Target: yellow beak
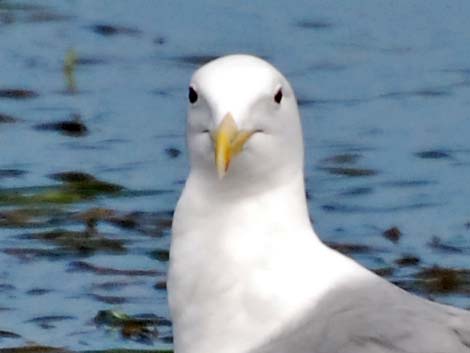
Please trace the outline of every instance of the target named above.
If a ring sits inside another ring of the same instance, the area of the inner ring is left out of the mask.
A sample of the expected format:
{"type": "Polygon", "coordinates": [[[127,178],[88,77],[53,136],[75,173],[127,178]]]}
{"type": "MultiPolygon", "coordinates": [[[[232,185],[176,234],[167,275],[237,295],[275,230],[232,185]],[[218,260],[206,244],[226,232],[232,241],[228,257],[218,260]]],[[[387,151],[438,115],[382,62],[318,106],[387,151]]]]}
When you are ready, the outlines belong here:
{"type": "Polygon", "coordinates": [[[217,129],[213,134],[215,153],[215,163],[220,180],[224,177],[230,165],[231,159],[242,151],[244,145],[254,132],[250,131],[239,130],[234,119],[229,112],[224,118],[217,129]]]}

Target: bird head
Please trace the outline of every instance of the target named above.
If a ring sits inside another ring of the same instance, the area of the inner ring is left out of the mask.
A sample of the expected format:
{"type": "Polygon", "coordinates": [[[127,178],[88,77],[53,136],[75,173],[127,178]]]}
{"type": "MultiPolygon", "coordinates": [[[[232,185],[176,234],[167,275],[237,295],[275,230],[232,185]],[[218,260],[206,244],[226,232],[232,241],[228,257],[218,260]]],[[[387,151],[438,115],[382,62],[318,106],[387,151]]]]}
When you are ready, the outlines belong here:
{"type": "Polygon", "coordinates": [[[263,184],[286,179],[293,173],[297,173],[303,169],[303,139],[297,103],[293,90],[284,76],[269,63],[257,57],[246,55],[230,55],[209,62],[195,72],[190,82],[188,98],[189,102],[187,124],[187,138],[191,162],[191,172],[201,173],[208,179],[217,179],[221,183],[231,180],[263,184]]]}

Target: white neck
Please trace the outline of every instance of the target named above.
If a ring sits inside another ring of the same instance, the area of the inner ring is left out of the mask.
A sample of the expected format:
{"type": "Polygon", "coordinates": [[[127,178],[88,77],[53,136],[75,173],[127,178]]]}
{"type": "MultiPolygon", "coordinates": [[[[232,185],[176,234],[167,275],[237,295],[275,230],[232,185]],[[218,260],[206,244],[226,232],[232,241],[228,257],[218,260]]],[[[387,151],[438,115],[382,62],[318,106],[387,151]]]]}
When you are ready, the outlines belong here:
{"type": "Polygon", "coordinates": [[[338,255],[323,245],[311,228],[304,191],[303,174],[299,173],[286,182],[269,192],[240,194],[236,199],[231,195],[226,197],[222,186],[212,185],[196,175],[190,175],[176,210],[174,217],[169,278],[168,283],[170,306],[173,322],[176,353],[200,353],[207,352],[230,353],[243,353],[261,344],[297,315],[307,305],[313,305],[335,282],[335,276],[350,270],[350,260],[338,261],[338,255]],[[336,258],[335,268],[315,266],[316,262],[336,258]]]}

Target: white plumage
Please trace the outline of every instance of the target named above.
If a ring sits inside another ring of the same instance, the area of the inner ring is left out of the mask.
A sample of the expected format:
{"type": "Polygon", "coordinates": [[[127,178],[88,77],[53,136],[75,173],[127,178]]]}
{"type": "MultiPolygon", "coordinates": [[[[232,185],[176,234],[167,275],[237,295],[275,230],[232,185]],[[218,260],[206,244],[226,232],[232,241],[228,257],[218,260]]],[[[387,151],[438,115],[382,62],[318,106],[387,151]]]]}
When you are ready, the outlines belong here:
{"type": "Polygon", "coordinates": [[[365,269],[352,260],[323,245],[313,230],[309,218],[304,188],[302,131],[295,95],[288,81],[270,64],[256,57],[245,55],[232,55],[210,62],[195,72],[190,83],[190,101],[187,126],[187,138],[191,167],[186,184],[176,209],[173,223],[168,288],[176,353],[244,353],[248,352],[333,353],[405,352],[436,353],[470,352],[470,319],[466,311],[432,303],[406,293],[365,269]]]}

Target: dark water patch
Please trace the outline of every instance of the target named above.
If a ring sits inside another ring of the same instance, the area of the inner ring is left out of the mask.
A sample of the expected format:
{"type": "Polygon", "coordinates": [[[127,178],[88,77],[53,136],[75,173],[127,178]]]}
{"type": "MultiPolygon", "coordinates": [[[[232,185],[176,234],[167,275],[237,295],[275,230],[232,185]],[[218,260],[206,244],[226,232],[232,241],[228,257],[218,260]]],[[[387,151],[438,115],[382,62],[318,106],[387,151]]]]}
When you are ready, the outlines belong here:
{"type": "Polygon", "coordinates": [[[356,254],[367,254],[374,253],[378,252],[378,249],[376,249],[370,246],[363,244],[350,243],[330,242],[325,242],[328,246],[342,253],[347,255],[356,254]]]}
{"type": "Polygon", "coordinates": [[[69,191],[75,192],[79,195],[85,198],[89,197],[93,197],[100,194],[116,194],[124,190],[124,187],[120,185],[103,181],[96,178],[92,175],[87,173],[76,171],[70,171],[68,172],[63,172],[51,174],[48,176],[54,180],[60,181],[66,184],[69,191]]]}
{"type": "Polygon", "coordinates": [[[131,229],[150,236],[161,236],[165,234],[165,232],[171,228],[173,215],[173,211],[149,212],[140,212],[138,211],[125,214],[116,215],[108,219],[108,222],[118,227],[126,229],[131,229]]]}
{"type": "Polygon", "coordinates": [[[166,133],[154,134],[153,137],[154,138],[157,140],[165,138],[170,139],[179,139],[180,141],[184,141],[185,135],[183,134],[173,133],[169,132],[171,133],[166,133]]]}
{"type": "Polygon", "coordinates": [[[141,281],[131,280],[125,281],[119,280],[121,281],[108,281],[101,283],[95,283],[92,285],[92,289],[108,291],[115,291],[120,290],[126,287],[145,284],[145,282],[141,281]]]}
{"type": "Polygon", "coordinates": [[[168,262],[169,260],[169,250],[167,249],[157,248],[149,253],[149,254],[151,258],[161,262],[168,262]]]}
{"type": "Polygon", "coordinates": [[[378,171],[373,169],[364,168],[360,168],[338,167],[321,167],[320,169],[324,170],[333,175],[337,175],[349,177],[365,177],[374,176],[378,174],[378,171]]]}
{"type": "Polygon", "coordinates": [[[412,188],[438,184],[437,183],[436,181],[424,180],[403,180],[401,181],[395,181],[382,183],[382,185],[387,187],[408,188],[412,188]]]}
{"type": "Polygon", "coordinates": [[[302,19],[304,20],[296,21],[295,26],[303,29],[314,30],[318,30],[316,31],[331,29],[334,25],[330,22],[325,20],[317,19],[302,19]]]}
{"type": "Polygon", "coordinates": [[[115,215],[115,216],[109,219],[109,222],[114,225],[120,228],[127,229],[135,229],[138,225],[139,223],[137,214],[133,213],[128,214],[120,215],[115,215]]]}
{"type": "Polygon", "coordinates": [[[411,279],[395,281],[396,284],[405,289],[416,292],[422,292],[428,294],[461,294],[466,295],[470,294],[470,270],[464,269],[454,269],[435,266],[433,267],[424,269],[414,274],[411,279]]]}
{"type": "Polygon", "coordinates": [[[355,196],[368,195],[373,193],[374,192],[374,188],[370,187],[355,187],[346,190],[340,193],[343,196],[355,196]]]}
{"type": "MultiPolygon", "coordinates": [[[[161,89],[154,89],[150,91],[150,94],[161,97],[169,97],[172,95],[167,90],[161,89]]],[[[157,138],[161,138],[161,136],[157,136],[157,138]]],[[[168,136],[164,136],[162,137],[166,137],[168,136]]],[[[179,134],[178,137],[180,137],[179,134]]]]}
{"type": "Polygon", "coordinates": [[[340,153],[342,154],[337,154],[326,158],[321,161],[325,163],[340,164],[353,164],[357,162],[362,156],[360,154],[354,153],[340,153]]]}
{"type": "Polygon", "coordinates": [[[45,295],[51,292],[52,292],[52,290],[43,288],[34,288],[27,291],[26,294],[32,296],[40,296],[45,295]]]}
{"type": "Polygon", "coordinates": [[[357,153],[361,155],[366,152],[370,152],[377,151],[377,149],[373,147],[368,146],[349,143],[346,143],[341,140],[337,141],[333,141],[327,144],[327,147],[331,149],[339,150],[348,151],[348,153],[357,153]]]}
{"type": "Polygon", "coordinates": [[[11,11],[22,11],[26,12],[35,11],[41,11],[46,9],[46,7],[42,5],[35,4],[29,3],[23,3],[11,1],[7,1],[3,0],[4,1],[0,1],[0,10],[11,11]]]}
{"type": "Polygon", "coordinates": [[[421,260],[418,256],[412,255],[403,255],[403,256],[399,258],[394,261],[398,266],[402,267],[417,266],[421,261],[421,260]]]}
{"type": "Polygon", "coordinates": [[[32,90],[25,89],[9,88],[2,88],[4,89],[0,89],[0,98],[12,99],[16,99],[18,100],[35,98],[39,96],[40,95],[36,92],[32,90]]]}
{"type": "Polygon", "coordinates": [[[82,120],[80,114],[73,114],[68,120],[64,120],[56,122],[41,123],[33,127],[37,130],[50,131],[55,131],[67,136],[76,137],[81,137],[86,136],[90,131],[82,120]]]}
{"type": "Polygon", "coordinates": [[[139,36],[142,32],[137,28],[118,25],[106,24],[96,24],[89,27],[93,32],[100,35],[109,37],[110,36],[123,35],[134,36],[139,36]]]}
{"type": "Polygon", "coordinates": [[[20,208],[12,209],[4,211],[0,211],[0,227],[17,228],[34,228],[49,227],[61,223],[66,222],[70,214],[69,212],[59,209],[48,207],[39,207],[33,208],[24,207],[20,208]]]}
{"type": "Polygon", "coordinates": [[[23,19],[24,22],[37,23],[63,22],[71,20],[74,18],[73,16],[61,14],[59,13],[43,9],[45,10],[41,10],[33,12],[29,15],[23,19]]]}
{"type": "MultiPolygon", "coordinates": [[[[126,349],[112,348],[114,349],[98,350],[90,350],[80,352],[82,353],[174,353],[173,350],[161,349],[153,349],[149,350],[145,349],[126,349]]],[[[171,336],[169,341],[167,337],[161,337],[160,340],[166,343],[172,343],[173,341],[171,336]]],[[[0,349],[0,353],[2,353],[1,351],[0,349]]]]}
{"type": "Polygon", "coordinates": [[[74,261],[69,264],[67,271],[70,272],[86,272],[93,273],[99,275],[109,275],[132,276],[148,276],[152,277],[162,274],[158,271],[154,270],[130,270],[118,269],[107,267],[97,266],[85,261],[74,261]]]}
{"type": "Polygon", "coordinates": [[[164,280],[159,280],[161,281],[157,281],[153,287],[157,290],[161,290],[166,291],[167,289],[167,282],[164,280]]]}
{"type": "Polygon", "coordinates": [[[382,277],[392,277],[395,271],[393,267],[382,267],[380,268],[372,269],[373,272],[378,275],[382,277]]]}
{"type": "Polygon", "coordinates": [[[430,88],[424,89],[422,89],[414,91],[413,93],[418,96],[425,97],[432,97],[447,96],[451,94],[451,92],[450,91],[436,88],[437,89],[430,88]]]}
{"type": "Polygon", "coordinates": [[[0,339],[7,338],[11,338],[15,339],[17,338],[21,338],[21,335],[17,334],[13,332],[4,330],[0,330],[0,339]]]}
{"type": "Polygon", "coordinates": [[[430,241],[427,245],[432,249],[443,253],[450,254],[454,253],[455,254],[464,253],[464,249],[467,253],[470,249],[468,246],[465,250],[464,248],[457,246],[451,244],[451,243],[444,241],[439,237],[434,235],[430,241]]]}
{"type": "Polygon", "coordinates": [[[429,98],[446,97],[451,95],[451,91],[446,87],[437,87],[435,88],[426,88],[408,91],[402,91],[390,92],[379,95],[377,98],[383,98],[398,99],[414,97],[429,98]]]}
{"type": "Polygon", "coordinates": [[[25,175],[27,172],[23,170],[17,169],[0,169],[0,179],[7,178],[17,178],[25,175]]]}
{"type": "Polygon", "coordinates": [[[157,36],[153,39],[153,43],[160,46],[166,44],[167,42],[167,38],[163,36],[157,36]]]}
{"type": "Polygon", "coordinates": [[[27,345],[25,346],[18,347],[4,348],[0,348],[0,353],[73,353],[73,352],[64,348],[54,347],[50,346],[32,345],[27,345]]]}
{"type": "Polygon", "coordinates": [[[169,147],[165,149],[165,151],[166,155],[173,159],[178,157],[181,153],[181,152],[182,151],[177,148],[173,147],[169,147]]]}
{"type": "Polygon", "coordinates": [[[398,227],[394,226],[384,231],[382,234],[384,237],[393,243],[396,244],[398,243],[402,235],[402,233],[398,227]]]}
{"type": "Polygon", "coordinates": [[[49,315],[47,316],[42,316],[31,319],[26,321],[28,323],[34,323],[36,324],[40,327],[44,329],[50,329],[55,328],[57,323],[69,320],[74,320],[77,318],[73,316],[63,315],[49,315]]]}
{"type": "Polygon", "coordinates": [[[74,214],[71,218],[79,221],[85,223],[87,232],[96,234],[97,231],[96,228],[99,222],[106,221],[111,219],[116,215],[116,211],[111,209],[96,207],[91,208],[84,211],[74,214]]]}
{"type": "Polygon", "coordinates": [[[15,123],[19,121],[18,119],[13,116],[7,114],[1,113],[0,114],[0,124],[7,123],[15,123]]]}
{"type": "Polygon", "coordinates": [[[45,23],[62,22],[70,20],[74,18],[73,16],[61,14],[47,7],[39,5],[15,3],[11,1],[0,1],[0,20],[4,15],[5,19],[5,24],[20,23],[45,23]]]}
{"type": "Polygon", "coordinates": [[[91,66],[107,64],[110,62],[109,58],[100,57],[94,56],[89,56],[81,55],[76,58],[75,64],[79,66],[91,66]]]}
{"type": "Polygon", "coordinates": [[[440,206],[440,204],[436,203],[416,203],[398,206],[384,207],[366,207],[355,205],[348,205],[335,203],[333,204],[327,204],[320,206],[323,210],[328,212],[349,213],[391,213],[395,212],[411,210],[415,210],[440,206]]]}
{"type": "Polygon", "coordinates": [[[8,25],[14,23],[15,21],[15,17],[12,13],[6,12],[0,12],[0,26],[8,25]]]}
{"type": "Polygon", "coordinates": [[[10,292],[16,289],[16,287],[10,284],[2,283],[0,283],[0,293],[10,292]]]}
{"type": "Polygon", "coordinates": [[[91,295],[96,301],[112,305],[119,305],[124,304],[130,302],[132,302],[132,300],[126,297],[119,296],[101,295],[95,294],[91,294],[91,295]]]}
{"type": "Polygon", "coordinates": [[[87,173],[76,171],[71,171],[67,172],[63,172],[51,174],[49,176],[51,179],[71,184],[88,183],[95,183],[97,179],[92,175],[87,173]]]}
{"type": "Polygon", "coordinates": [[[316,98],[318,99],[312,98],[301,97],[297,100],[299,107],[319,106],[328,105],[338,106],[349,107],[363,103],[369,101],[370,99],[353,98],[347,99],[328,99],[316,98]]]}
{"type": "Polygon", "coordinates": [[[178,179],[176,180],[175,180],[174,184],[177,185],[184,185],[186,183],[186,179],[178,179]]]}
{"type": "Polygon", "coordinates": [[[415,153],[416,156],[423,159],[449,159],[453,157],[449,151],[439,150],[429,150],[427,151],[423,151],[415,153]]]}
{"type": "MultiPolygon", "coordinates": [[[[306,189],[305,192],[305,196],[308,202],[309,201],[312,199],[312,192],[310,190],[306,189]]],[[[184,185],[184,182],[183,183],[184,185]]]]}
{"type": "Polygon", "coordinates": [[[166,343],[173,344],[173,336],[169,335],[170,336],[163,336],[159,339],[163,342],[166,343]]]}
{"type": "Polygon", "coordinates": [[[5,248],[0,251],[8,255],[13,256],[19,260],[24,261],[34,261],[38,259],[42,259],[45,258],[49,260],[59,260],[71,255],[69,253],[65,252],[61,249],[54,249],[32,248],[19,248],[11,247],[9,248],[5,248]]]}
{"type": "Polygon", "coordinates": [[[91,231],[70,231],[62,229],[58,229],[56,230],[38,233],[34,233],[21,235],[21,238],[40,240],[48,242],[58,246],[63,252],[71,254],[84,255],[90,255],[97,252],[104,253],[122,253],[126,252],[125,241],[121,239],[112,239],[108,238],[103,234],[91,231]]]}

